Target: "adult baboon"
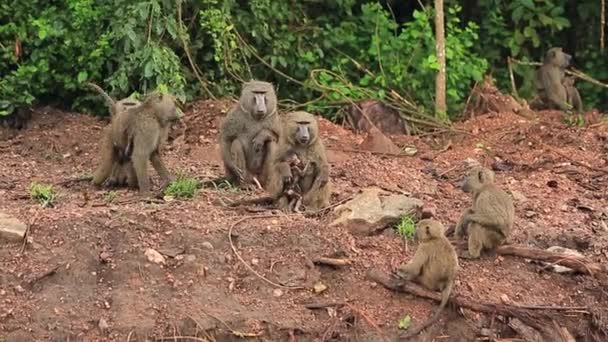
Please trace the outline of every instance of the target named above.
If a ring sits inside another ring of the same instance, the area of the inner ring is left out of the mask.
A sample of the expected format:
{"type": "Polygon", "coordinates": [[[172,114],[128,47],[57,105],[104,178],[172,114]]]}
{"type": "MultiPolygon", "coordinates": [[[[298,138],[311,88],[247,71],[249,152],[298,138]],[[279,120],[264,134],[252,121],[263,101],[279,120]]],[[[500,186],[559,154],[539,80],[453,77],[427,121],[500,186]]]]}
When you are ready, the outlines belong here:
{"type": "Polygon", "coordinates": [[[273,171],[268,189],[272,197],[276,199],[279,207],[286,209],[289,205],[289,200],[282,195],[286,184],[291,184],[294,176],[289,163],[281,160],[290,150],[296,153],[298,157],[306,167],[299,180],[299,187],[302,193],[302,203],[306,210],[317,210],[328,205],[331,192],[329,175],[330,171],[323,143],[319,135],[318,123],[314,115],[301,111],[287,113],[282,119],[283,127],[283,134],[280,139],[278,152],[273,158],[273,171]]]}
{"type": "Polygon", "coordinates": [[[256,178],[263,186],[267,181],[271,162],[269,156],[273,155],[281,132],[281,127],[277,111],[277,100],[273,85],[271,83],[253,80],[244,84],[238,104],[228,114],[220,128],[220,145],[222,157],[228,181],[239,183],[252,183],[256,178]]]}
{"type": "Polygon", "coordinates": [[[572,57],[564,52],[561,47],[553,47],[546,52],[542,66],[536,71],[535,78],[535,84],[539,98],[539,102],[533,105],[534,109],[559,109],[563,111],[568,111],[572,109],[572,104],[568,102],[567,90],[564,84],[565,70],[569,65],[572,57]]]}
{"type": "Polygon", "coordinates": [[[137,183],[141,195],[145,196],[149,195],[149,180],[147,172],[147,164],[149,159],[165,185],[172,179],[161,158],[160,154],[167,136],[167,131],[173,121],[179,120],[181,116],[176,106],[174,97],[161,93],[154,93],[147,96],[142,105],[130,109],[114,118],[107,131],[111,144],[103,143],[101,153],[102,161],[94,175],[93,183],[98,185],[103,183],[108,177],[117,163],[129,161],[131,166],[128,173],[128,181],[130,185],[137,183]]]}

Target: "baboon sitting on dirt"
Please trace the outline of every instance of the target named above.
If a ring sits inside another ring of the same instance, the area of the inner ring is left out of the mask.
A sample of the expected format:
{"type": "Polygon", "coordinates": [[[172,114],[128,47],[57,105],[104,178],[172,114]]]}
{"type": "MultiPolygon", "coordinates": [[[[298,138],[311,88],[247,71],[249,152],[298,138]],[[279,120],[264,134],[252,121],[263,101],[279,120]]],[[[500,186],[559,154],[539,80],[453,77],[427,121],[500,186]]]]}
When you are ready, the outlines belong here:
{"type": "Polygon", "coordinates": [[[514,208],[512,199],[509,195],[494,184],[494,172],[482,167],[473,167],[463,182],[462,188],[464,192],[472,193],[473,201],[472,206],[464,211],[455,229],[455,236],[460,238],[468,233],[468,252],[460,256],[464,258],[478,258],[483,249],[491,250],[504,243],[509,236],[514,222],[514,208]]]}
{"type": "Polygon", "coordinates": [[[540,99],[536,102],[531,104],[531,107],[536,110],[549,109],[558,109],[564,111],[568,111],[572,109],[572,103],[569,103],[568,98],[567,88],[564,84],[565,70],[570,64],[572,57],[564,52],[558,47],[553,47],[546,52],[542,66],[536,71],[535,78],[535,85],[540,99]]]}
{"type": "Polygon", "coordinates": [[[251,183],[257,180],[263,185],[267,182],[268,175],[271,163],[269,156],[273,155],[281,132],[281,126],[277,111],[277,100],[273,85],[267,82],[257,81],[251,81],[244,84],[238,104],[228,114],[220,128],[220,146],[227,179],[232,182],[239,183],[251,183]]]}
{"type": "Polygon", "coordinates": [[[329,175],[330,171],[323,143],[319,136],[318,124],[314,115],[301,111],[288,113],[282,118],[283,126],[283,134],[280,139],[278,152],[273,158],[274,167],[272,168],[273,174],[270,179],[268,190],[279,208],[288,209],[289,205],[288,199],[284,196],[285,184],[291,184],[294,178],[290,164],[281,159],[290,151],[294,151],[303,164],[307,166],[300,177],[298,184],[302,194],[302,203],[306,210],[318,210],[328,205],[331,192],[329,175]]]}

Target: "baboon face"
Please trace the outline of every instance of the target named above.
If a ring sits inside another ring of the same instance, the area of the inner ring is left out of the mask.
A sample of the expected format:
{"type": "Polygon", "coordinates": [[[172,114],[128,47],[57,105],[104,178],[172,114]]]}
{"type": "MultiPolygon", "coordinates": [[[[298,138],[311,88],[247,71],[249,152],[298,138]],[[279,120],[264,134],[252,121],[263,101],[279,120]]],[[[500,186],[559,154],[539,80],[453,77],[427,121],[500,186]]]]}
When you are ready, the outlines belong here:
{"type": "Polygon", "coordinates": [[[572,59],[572,56],[562,51],[562,48],[558,47],[554,47],[549,49],[546,53],[545,58],[545,64],[551,64],[561,68],[565,68],[569,66],[572,59]]]}
{"type": "Polygon", "coordinates": [[[428,241],[432,239],[440,237],[444,232],[444,226],[439,222],[435,220],[431,219],[425,219],[418,222],[416,230],[416,237],[418,241],[423,242],[428,241]]]}
{"type": "Polygon", "coordinates": [[[483,185],[494,182],[494,174],[491,170],[484,168],[480,167],[476,167],[471,169],[467,176],[464,180],[461,187],[464,192],[474,193],[480,189],[483,185]]]}
{"type": "Polygon", "coordinates": [[[159,93],[152,93],[146,98],[145,102],[151,104],[155,108],[162,119],[168,122],[172,122],[180,120],[183,116],[183,112],[181,110],[177,105],[176,99],[171,95],[158,92],[159,93]]]}
{"type": "Polygon", "coordinates": [[[269,82],[253,81],[245,84],[244,88],[243,88],[240,100],[241,104],[245,111],[249,112],[254,119],[260,120],[276,110],[276,95],[274,91],[274,87],[269,82]]]}
{"type": "Polygon", "coordinates": [[[288,138],[294,145],[307,146],[312,144],[316,141],[318,132],[318,125],[315,117],[311,114],[304,112],[294,112],[287,115],[286,119],[288,124],[287,129],[288,138]]]}
{"type": "Polygon", "coordinates": [[[291,150],[287,152],[283,158],[282,162],[283,161],[287,163],[291,166],[296,166],[300,164],[302,162],[301,161],[296,152],[292,150],[291,150]]]}

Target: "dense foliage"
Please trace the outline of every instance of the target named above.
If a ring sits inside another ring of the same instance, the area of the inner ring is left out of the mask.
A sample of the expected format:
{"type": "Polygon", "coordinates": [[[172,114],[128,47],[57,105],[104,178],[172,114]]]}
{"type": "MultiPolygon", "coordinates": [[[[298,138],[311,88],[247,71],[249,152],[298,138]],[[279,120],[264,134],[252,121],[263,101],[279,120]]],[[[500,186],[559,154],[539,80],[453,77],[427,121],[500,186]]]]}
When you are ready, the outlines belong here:
{"type": "MultiPolygon", "coordinates": [[[[276,82],[280,97],[290,105],[300,104],[333,117],[341,106],[362,98],[377,98],[410,104],[406,111],[432,112],[436,68],[432,1],[419,3],[410,1],[316,0],[294,1],[270,0],[125,1],[62,0],[52,1],[32,0],[0,3],[0,115],[8,115],[17,108],[39,102],[80,109],[102,108],[100,99],[82,84],[92,80],[119,97],[160,88],[168,89],[183,99],[205,96],[221,96],[237,92],[241,81],[256,78],[276,82]]],[[[504,91],[510,91],[506,62],[508,55],[521,60],[540,60],[545,49],[556,44],[573,53],[576,66],[597,79],[608,78],[605,52],[599,50],[600,1],[532,0],[499,1],[446,0],[447,97],[450,115],[461,109],[472,86],[488,72],[492,73],[504,91]]],[[[578,86],[587,105],[607,109],[608,101],[602,89],[580,81],[578,86]]],[[[520,95],[533,96],[530,66],[515,66],[520,95]]]]}

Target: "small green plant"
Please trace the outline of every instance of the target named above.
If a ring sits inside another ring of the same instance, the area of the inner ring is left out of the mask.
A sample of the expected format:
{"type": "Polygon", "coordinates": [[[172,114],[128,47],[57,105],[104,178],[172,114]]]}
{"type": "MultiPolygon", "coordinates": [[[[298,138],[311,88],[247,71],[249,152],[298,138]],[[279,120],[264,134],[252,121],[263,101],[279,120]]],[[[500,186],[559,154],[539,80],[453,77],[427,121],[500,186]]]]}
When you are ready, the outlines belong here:
{"type": "Polygon", "coordinates": [[[411,323],[411,316],[408,314],[407,313],[400,321],[399,319],[398,328],[402,330],[406,330],[410,327],[411,323]]]}
{"type": "Polygon", "coordinates": [[[38,201],[43,207],[52,207],[53,203],[56,198],[56,194],[52,186],[53,185],[46,185],[35,182],[30,184],[29,191],[31,198],[38,201]]]}
{"type": "Polygon", "coordinates": [[[180,175],[172,182],[169,185],[165,190],[164,193],[166,196],[170,196],[176,198],[192,198],[196,193],[200,187],[200,182],[195,179],[180,175]]]}
{"type": "Polygon", "coordinates": [[[110,203],[114,201],[117,198],[118,194],[116,191],[109,191],[104,195],[104,199],[105,201],[110,203]]]}
{"type": "Polygon", "coordinates": [[[568,113],[563,116],[563,119],[566,124],[571,127],[575,126],[578,127],[582,127],[585,125],[585,121],[582,115],[573,115],[568,113]]]}
{"type": "Polygon", "coordinates": [[[410,240],[414,237],[415,233],[415,222],[413,218],[409,215],[404,215],[401,219],[396,228],[397,229],[397,233],[405,240],[410,240]]]}

